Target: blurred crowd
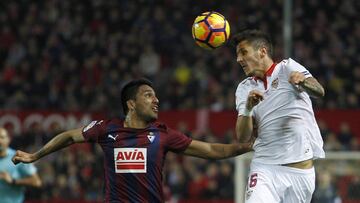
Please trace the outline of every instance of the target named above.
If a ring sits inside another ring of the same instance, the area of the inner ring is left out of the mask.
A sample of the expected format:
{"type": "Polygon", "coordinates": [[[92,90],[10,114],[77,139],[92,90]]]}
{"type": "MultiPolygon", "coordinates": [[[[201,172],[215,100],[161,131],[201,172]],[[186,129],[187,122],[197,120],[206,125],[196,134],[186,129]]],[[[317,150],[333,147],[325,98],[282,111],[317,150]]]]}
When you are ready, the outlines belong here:
{"type": "MultiPolygon", "coordinates": [[[[222,1],[158,0],[92,0],[86,1],[54,0],[40,1],[15,0],[0,3],[0,85],[0,106],[4,109],[44,109],[92,111],[104,111],[114,115],[121,112],[119,96],[122,85],[133,78],[146,77],[154,81],[160,101],[160,110],[207,108],[215,111],[234,110],[234,94],[238,83],[245,78],[240,66],[236,63],[234,47],[227,45],[214,51],[206,51],[196,46],[191,35],[191,26],[196,16],[203,12],[211,10],[220,12],[229,20],[232,34],[245,28],[259,28],[270,33],[275,44],[275,58],[281,61],[283,57],[283,19],[282,0],[222,1]]],[[[315,109],[350,109],[359,108],[360,94],[360,16],[360,0],[329,0],[325,2],[318,0],[295,0],[293,4],[293,42],[292,57],[307,67],[326,89],[326,97],[314,101],[315,109]]],[[[75,199],[102,200],[102,157],[101,151],[96,145],[82,145],[53,154],[37,164],[44,186],[38,191],[29,190],[28,197],[35,199],[75,199]]],[[[234,199],[234,166],[233,159],[215,162],[169,154],[165,166],[165,190],[169,198],[179,199],[183,198],[234,199]]],[[[319,122],[327,151],[359,150],[359,143],[345,122],[338,133],[330,131],[324,122],[319,122]]],[[[12,147],[35,151],[52,137],[56,132],[45,132],[35,127],[23,136],[14,136],[12,147]]],[[[231,132],[221,137],[211,136],[211,132],[204,133],[188,132],[191,136],[201,140],[216,141],[227,143],[231,142],[231,132]]],[[[326,174],[320,178],[327,180],[326,174]]],[[[325,194],[332,189],[326,188],[325,194]]],[[[355,183],[360,188],[358,179],[355,183]]]]}
{"type": "MultiPolygon", "coordinates": [[[[244,28],[258,28],[270,33],[276,46],[275,59],[282,60],[283,54],[283,13],[281,0],[225,1],[147,0],[125,1],[117,0],[101,0],[81,1],[59,0],[37,1],[15,0],[7,3],[3,2],[0,8],[0,83],[3,90],[0,94],[0,105],[6,109],[51,109],[120,112],[119,92],[123,84],[133,78],[145,76],[153,80],[157,89],[162,89],[158,93],[162,110],[170,109],[209,108],[213,110],[234,109],[234,94],[237,84],[245,77],[240,67],[236,62],[234,48],[228,45],[214,51],[206,51],[196,46],[191,35],[191,26],[195,17],[204,11],[215,10],[226,16],[234,33],[244,28]]],[[[360,17],[357,13],[360,9],[360,2],[355,0],[330,0],[324,3],[319,0],[301,1],[294,1],[293,10],[293,46],[292,57],[306,66],[325,87],[326,97],[315,101],[316,108],[359,108],[360,84],[360,58],[358,54],[360,50],[360,17]]]]}

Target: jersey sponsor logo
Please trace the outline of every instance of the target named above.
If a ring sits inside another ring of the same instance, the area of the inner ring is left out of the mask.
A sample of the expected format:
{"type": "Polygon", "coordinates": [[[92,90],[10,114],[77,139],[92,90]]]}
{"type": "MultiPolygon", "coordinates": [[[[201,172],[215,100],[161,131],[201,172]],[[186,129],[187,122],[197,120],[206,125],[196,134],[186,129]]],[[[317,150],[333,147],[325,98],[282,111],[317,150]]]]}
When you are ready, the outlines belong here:
{"type": "Polygon", "coordinates": [[[155,137],[153,132],[149,132],[149,134],[147,136],[150,142],[152,143],[154,141],[155,137]]]}
{"type": "Polygon", "coordinates": [[[115,171],[117,173],[146,173],[147,171],[147,149],[145,148],[116,148],[114,149],[115,171]]]}
{"type": "Polygon", "coordinates": [[[93,121],[87,125],[83,130],[83,132],[86,132],[87,131],[94,126],[97,122],[98,121],[93,121]]]}

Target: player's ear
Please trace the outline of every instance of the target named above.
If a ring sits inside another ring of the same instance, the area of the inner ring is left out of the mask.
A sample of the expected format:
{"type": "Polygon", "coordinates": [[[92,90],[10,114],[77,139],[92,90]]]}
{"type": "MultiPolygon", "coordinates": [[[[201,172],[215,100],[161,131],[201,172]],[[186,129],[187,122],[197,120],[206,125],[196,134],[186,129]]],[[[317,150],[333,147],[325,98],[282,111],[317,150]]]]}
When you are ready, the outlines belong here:
{"type": "Polygon", "coordinates": [[[131,111],[135,110],[135,101],[131,99],[127,101],[127,105],[129,110],[131,111]]]}
{"type": "Polygon", "coordinates": [[[268,51],[266,47],[265,46],[261,46],[259,49],[261,59],[262,58],[266,56],[268,51]]]}

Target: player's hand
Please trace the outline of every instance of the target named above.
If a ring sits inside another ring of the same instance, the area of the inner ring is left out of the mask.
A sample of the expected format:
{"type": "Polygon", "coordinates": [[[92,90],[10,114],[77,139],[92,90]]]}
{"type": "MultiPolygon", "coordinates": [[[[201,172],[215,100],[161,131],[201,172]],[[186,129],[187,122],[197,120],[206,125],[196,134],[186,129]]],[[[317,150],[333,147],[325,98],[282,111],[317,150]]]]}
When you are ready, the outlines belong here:
{"type": "Polygon", "coordinates": [[[21,162],[24,163],[31,163],[37,160],[35,156],[34,155],[34,154],[27,153],[19,150],[17,150],[15,155],[13,156],[12,161],[15,164],[17,164],[21,162]]]}
{"type": "Polygon", "coordinates": [[[0,173],[0,180],[4,180],[6,183],[11,184],[13,180],[13,179],[8,172],[3,172],[5,171],[1,172],[0,173]]]}
{"type": "Polygon", "coordinates": [[[301,83],[303,83],[305,79],[305,75],[303,73],[296,71],[292,71],[290,74],[289,78],[289,82],[294,85],[301,85],[301,83]]]}
{"type": "Polygon", "coordinates": [[[251,91],[250,91],[248,96],[246,106],[247,110],[249,110],[249,111],[261,101],[263,100],[263,93],[257,90],[253,90],[251,91]]]}

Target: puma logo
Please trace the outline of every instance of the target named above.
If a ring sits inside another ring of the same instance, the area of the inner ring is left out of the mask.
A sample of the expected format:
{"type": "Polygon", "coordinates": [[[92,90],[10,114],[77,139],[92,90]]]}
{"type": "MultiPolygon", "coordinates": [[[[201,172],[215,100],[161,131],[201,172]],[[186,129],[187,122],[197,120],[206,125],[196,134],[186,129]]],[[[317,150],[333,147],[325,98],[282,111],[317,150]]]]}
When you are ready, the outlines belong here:
{"type": "Polygon", "coordinates": [[[110,138],[114,140],[115,141],[118,136],[117,134],[115,137],[110,134],[108,134],[108,138],[110,138]]]}

